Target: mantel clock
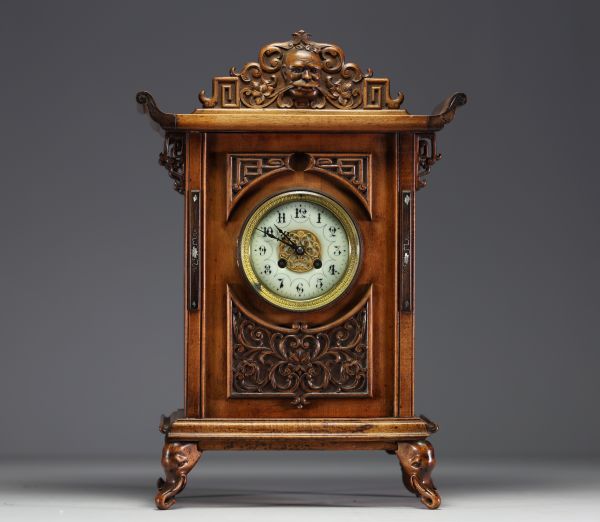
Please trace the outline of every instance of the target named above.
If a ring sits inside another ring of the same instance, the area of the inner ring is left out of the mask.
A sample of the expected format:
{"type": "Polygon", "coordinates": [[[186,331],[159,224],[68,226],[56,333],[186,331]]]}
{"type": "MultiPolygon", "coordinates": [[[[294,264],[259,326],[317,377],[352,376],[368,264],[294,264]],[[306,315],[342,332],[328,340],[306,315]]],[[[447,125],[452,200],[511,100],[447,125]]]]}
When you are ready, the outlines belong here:
{"type": "Polygon", "coordinates": [[[185,202],[185,408],[162,418],[164,479],[159,479],[156,503],[161,510],[171,507],[203,451],[277,449],[384,450],[398,457],[405,486],[429,508],[436,509],[441,501],[430,475],[436,459],[428,438],[438,427],[427,418],[414,415],[413,402],[415,197],[438,158],[434,134],[450,122],[467,97],[462,92],[449,97],[429,115],[411,115],[402,107],[404,95],[391,96],[389,81],[346,61],[339,45],[314,42],[308,34],[299,30],[290,41],[268,44],[260,50],[258,60],[213,81],[212,96],[200,91],[201,107],[190,114],[163,113],[148,92],[138,92],[137,100],[164,131],[164,148],[159,158],[185,202]]]}

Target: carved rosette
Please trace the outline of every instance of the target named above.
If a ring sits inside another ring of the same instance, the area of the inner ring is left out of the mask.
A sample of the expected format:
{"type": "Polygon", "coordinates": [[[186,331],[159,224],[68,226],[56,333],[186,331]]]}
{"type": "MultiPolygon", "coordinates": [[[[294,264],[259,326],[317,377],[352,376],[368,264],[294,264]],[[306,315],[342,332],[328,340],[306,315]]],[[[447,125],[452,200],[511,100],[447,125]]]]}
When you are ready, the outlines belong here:
{"type": "Polygon", "coordinates": [[[155,497],[155,502],[157,507],[162,510],[170,508],[175,502],[175,496],[183,490],[187,483],[187,475],[195,465],[203,453],[198,448],[197,442],[192,443],[172,442],[166,441],[164,447],[161,461],[165,474],[165,479],[159,478],[157,484],[158,491],[155,497]]]}
{"type": "Polygon", "coordinates": [[[369,303],[367,297],[347,316],[334,323],[317,327],[310,327],[304,323],[295,323],[289,328],[267,323],[253,316],[232,298],[230,306],[231,318],[230,346],[231,352],[231,397],[293,397],[291,404],[300,408],[309,404],[308,397],[326,396],[330,397],[369,396],[368,376],[369,368],[368,338],[369,303]]]}
{"type": "Polygon", "coordinates": [[[186,136],[182,133],[167,132],[165,135],[163,151],[159,154],[159,164],[167,169],[170,178],[174,180],[174,189],[181,194],[185,193],[185,156],[186,136]]]}
{"type": "MultiPolygon", "coordinates": [[[[347,185],[364,206],[370,216],[371,212],[370,193],[370,172],[371,154],[348,154],[302,153],[303,159],[300,169],[306,172],[311,172],[333,176],[347,185]]],[[[230,214],[237,201],[248,188],[258,181],[272,175],[290,173],[298,169],[294,162],[294,157],[299,154],[283,154],[258,153],[254,154],[228,154],[228,167],[229,201],[228,214],[230,214]]]]}
{"type": "Polygon", "coordinates": [[[435,465],[435,457],[433,447],[427,440],[419,440],[418,441],[404,442],[399,442],[396,454],[402,469],[403,481],[406,488],[420,498],[421,502],[429,509],[437,509],[441,503],[441,498],[431,478],[432,471],[435,465]]]}
{"type": "Polygon", "coordinates": [[[292,39],[286,42],[268,44],[260,50],[258,61],[247,63],[238,73],[233,67],[230,72],[231,77],[218,77],[213,80],[213,97],[206,96],[205,91],[200,91],[199,98],[205,108],[269,108],[342,109],[399,109],[405,96],[400,92],[395,99],[390,96],[389,82],[388,78],[373,78],[370,68],[365,74],[355,63],[346,63],[344,51],[335,44],[313,42],[309,34],[301,30],[292,34],[292,39]]]}

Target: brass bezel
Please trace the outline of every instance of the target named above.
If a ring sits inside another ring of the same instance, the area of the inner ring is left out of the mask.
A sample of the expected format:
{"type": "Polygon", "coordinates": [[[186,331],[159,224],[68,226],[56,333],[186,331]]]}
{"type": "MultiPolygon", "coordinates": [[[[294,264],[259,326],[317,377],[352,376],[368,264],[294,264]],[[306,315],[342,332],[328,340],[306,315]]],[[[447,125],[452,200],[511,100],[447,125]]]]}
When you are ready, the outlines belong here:
{"type": "Polygon", "coordinates": [[[242,232],[239,242],[239,256],[242,271],[252,287],[263,299],[280,308],[291,311],[311,311],[322,308],[331,303],[343,295],[355,278],[360,264],[361,241],[358,228],[350,215],[344,210],[342,206],[330,197],[317,192],[305,190],[292,190],[275,195],[262,203],[251,213],[243,226],[242,232]],[[293,201],[306,201],[321,205],[332,213],[342,225],[347,235],[349,248],[348,264],[342,277],[336,285],[320,296],[304,300],[295,300],[278,295],[267,288],[261,283],[252,265],[250,258],[250,245],[253,232],[260,221],[269,211],[278,206],[293,201]]]}

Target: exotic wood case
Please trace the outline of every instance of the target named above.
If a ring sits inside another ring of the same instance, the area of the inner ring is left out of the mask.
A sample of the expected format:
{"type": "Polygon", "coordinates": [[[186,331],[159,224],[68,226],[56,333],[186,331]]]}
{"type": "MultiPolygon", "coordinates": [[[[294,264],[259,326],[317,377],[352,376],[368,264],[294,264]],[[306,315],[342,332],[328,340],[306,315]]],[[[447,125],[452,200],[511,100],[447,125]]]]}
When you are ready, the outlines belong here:
{"type": "Polygon", "coordinates": [[[374,78],[346,60],[339,46],[314,42],[301,30],[287,42],[270,44],[261,49],[258,62],[249,63],[238,73],[214,79],[212,97],[199,93],[203,107],[190,114],[170,114],[161,112],[148,92],[139,92],[136,99],[165,131],[165,147],[159,158],[185,200],[186,309],[185,326],[185,408],[161,420],[161,428],[166,437],[163,457],[166,479],[160,479],[156,502],[160,509],[168,508],[185,485],[187,474],[206,449],[381,449],[398,455],[406,486],[430,508],[439,507],[440,498],[429,477],[435,461],[431,444],[425,440],[438,427],[426,418],[414,416],[413,403],[415,191],[425,186],[425,177],[439,156],[435,148],[435,133],[454,118],[455,109],[467,101],[463,93],[451,96],[428,116],[412,116],[400,107],[404,96],[390,97],[389,80],[374,78]],[[352,218],[361,236],[361,263],[355,279],[343,295],[322,309],[303,312],[284,310],[266,302],[249,284],[239,267],[238,242],[245,221],[257,206],[271,196],[290,190],[309,190],[334,198],[352,218]]]}

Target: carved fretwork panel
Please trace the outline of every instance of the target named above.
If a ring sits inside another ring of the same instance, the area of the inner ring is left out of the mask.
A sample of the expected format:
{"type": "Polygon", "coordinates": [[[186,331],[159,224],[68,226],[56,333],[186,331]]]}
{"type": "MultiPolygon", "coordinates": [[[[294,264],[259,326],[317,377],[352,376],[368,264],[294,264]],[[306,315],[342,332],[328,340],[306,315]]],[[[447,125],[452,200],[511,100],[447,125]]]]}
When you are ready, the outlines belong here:
{"type": "Polygon", "coordinates": [[[301,30],[293,34],[291,41],[267,44],[260,51],[258,61],[247,63],[239,73],[233,67],[230,72],[231,77],[217,77],[213,79],[213,97],[208,97],[204,90],[200,92],[199,99],[205,108],[263,108],[348,109],[399,109],[405,96],[400,92],[396,98],[390,96],[389,80],[385,78],[373,78],[370,68],[365,74],[355,63],[346,63],[344,51],[335,44],[313,42],[309,34],[301,30]]]}
{"type": "Polygon", "coordinates": [[[313,153],[287,154],[257,153],[255,154],[231,154],[227,155],[228,167],[228,217],[244,192],[254,183],[260,179],[265,180],[267,175],[283,174],[300,170],[334,176],[337,180],[341,181],[350,189],[365,208],[369,216],[371,216],[371,197],[370,188],[371,154],[349,154],[345,153],[335,154],[313,153]]]}
{"type": "Polygon", "coordinates": [[[436,137],[434,133],[429,133],[416,135],[418,155],[417,156],[417,182],[416,189],[419,190],[427,185],[427,181],[426,176],[428,176],[431,170],[431,167],[441,158],[441,154],[437,153],[436,144],[436,137]]]}
{"type": "Polygon", "coordinates": [[[247,310],[230,294],[230,327],[229,340],[231,383],[230,396],[243,398],[256,397],[292,397],[291,405],[301,408],[309,404],[308,397],[370,397],[370,366],[369,327],[370,291],[350,313],[333,323],[319,326],[310,326],[305,323],[297,322],[288,327],[271,324],[255,316],[247,310]]]}
{"type": "Polygon", "coordinates": [[[254,182],[259,178],[267,174],[272,174],[288,172],[294,172],[289,163],[291,154],[280,154],[258,153],[256,154],[230,154],[227,156],[228,166],[228,216],[243,192],[254,182]]]}
{"type": "Polygon", "coordinates": [[[351,184],[360,193],[363,198],[367,199],[369,192],[368,188],[369,184],[369,171],[370,155],[355,155],[316,154],[312,155],[313,163],[306,169],[339,176],[351,184]]]}
{"type": "Polygon", "coordinates": [[[182,195],[185,191],[185,157],[186,135],[182,133],[167,132],[165,135],[163,151],[159,154],[159,164],[167,169],[169,175],[174,181],[174,189],[182,195]]]}

